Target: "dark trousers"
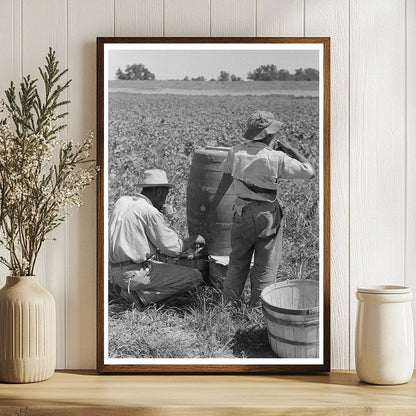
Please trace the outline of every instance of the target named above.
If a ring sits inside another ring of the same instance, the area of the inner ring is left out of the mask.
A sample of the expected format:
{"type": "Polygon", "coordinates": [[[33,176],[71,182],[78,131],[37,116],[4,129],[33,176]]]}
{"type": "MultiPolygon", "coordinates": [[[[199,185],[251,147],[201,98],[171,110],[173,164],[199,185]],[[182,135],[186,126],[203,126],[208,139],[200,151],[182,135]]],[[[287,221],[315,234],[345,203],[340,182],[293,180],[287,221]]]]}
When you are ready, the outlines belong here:
{"type": "Polygon", "coordinates": [[[235,211],[231,236],[231,246],[232,250],[228,269],[224,283],[223,292],[224,301],[240,298],[250,269],[251,260],[254,252],[254,264],[250,273],[251,289],[250,305],[257,306],[260,302],[260,294],[265,287],[275,282],[278,268],[281,257],[282,239],[282,212],[278,202],[259,202],[250,203],[244,207],[240,215],[235,211]]]}
{"type": "Polygon", "coordinates": [[[136,287],[132,287],[132,290],[136,291],[140,299],[144,305],[160,301],[170,296],[187,291],[200,285],[203,281],[201,273],[195,269],[174,264],[168,264],[151,260],[149,270],[144,272],[140,265],[132,263],[128,265],[119,266],[115,265],[111,267],[111,279],[123,289],[127,289],[128,285],[128,278],[134,273],[140,274],[146,282],[136,287]]]}

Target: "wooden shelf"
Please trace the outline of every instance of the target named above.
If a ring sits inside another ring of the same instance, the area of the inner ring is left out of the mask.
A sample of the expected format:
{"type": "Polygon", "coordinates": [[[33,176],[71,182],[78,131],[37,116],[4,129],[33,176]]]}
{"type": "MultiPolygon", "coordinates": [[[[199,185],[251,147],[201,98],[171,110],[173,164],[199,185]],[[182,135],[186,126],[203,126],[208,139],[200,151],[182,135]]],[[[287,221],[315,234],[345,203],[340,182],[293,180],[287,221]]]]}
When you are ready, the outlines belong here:
{"type": "Polygon", "coordinates": [[[377,386],[361,383],[354,372],[345,372],[337,371],[330,374],[314,375],[266,375],[232,376],[214,375],[201,376],[127,375],[98,375],[92,371],[57,371],[52,379],[44,382],[24,385],[0,384],[0,415],[86,415],[90,416],[101,415],[143,415],[147,416],[164,415],[187,416],[185,415],[306,415],[359,415],[368,414],[392,416],[416,414],[416,374],[408,384],[397,386],[377,386]]]}

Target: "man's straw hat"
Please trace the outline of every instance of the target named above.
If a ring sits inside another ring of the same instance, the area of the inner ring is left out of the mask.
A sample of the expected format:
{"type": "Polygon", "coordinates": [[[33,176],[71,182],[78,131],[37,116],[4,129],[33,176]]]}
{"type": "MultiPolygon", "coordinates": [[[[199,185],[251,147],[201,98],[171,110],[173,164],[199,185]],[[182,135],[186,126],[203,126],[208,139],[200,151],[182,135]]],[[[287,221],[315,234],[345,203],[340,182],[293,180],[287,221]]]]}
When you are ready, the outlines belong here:
{"type": "Polygon", "coordinates": [[[164,187],[173,188],[175,185],[169,183],[167,177],[167,175],[165,171],[161,169],[149,169],[151,170],[146,170],[144,173],[144,179],[142,183],[137,186],[139,186],[143,188],[150,187],[164,187]]]}
{"type": "Polygon", "coordinates": [[[256,141],[257,140],[261,140],[268,135],[276,133],[283,125],[283,123],[276,120],[271,112],[258,110],[251,114],[248,119],[247,124],[247,129],[243,137],[248,140],[256,141]]]}

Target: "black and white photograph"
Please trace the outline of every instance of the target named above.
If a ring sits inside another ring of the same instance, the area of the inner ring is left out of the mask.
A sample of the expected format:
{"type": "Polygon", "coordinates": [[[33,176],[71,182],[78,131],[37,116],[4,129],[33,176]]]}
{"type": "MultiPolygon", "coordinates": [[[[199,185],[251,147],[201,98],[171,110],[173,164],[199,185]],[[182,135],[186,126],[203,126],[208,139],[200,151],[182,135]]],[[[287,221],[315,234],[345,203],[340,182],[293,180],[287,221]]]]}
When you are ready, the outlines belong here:
{"type": "Polygon", "coordinates": [[[99,205],[103,209],[98,222],[101,253],[98,278],[102,309],[98,311],[102,333],[102,365],[108,369],[127,368],[152,370],[152,366],[181,369],[196,367],[200,371],[224,368],[228,371],[246,371],[250,365],[258,369],[322,368],[329,359],[324,345],[329,334],[324,331],[324,302],[329,305],[329,297],[323,281],[329,278],[329,270],[324,270],[329,254],[326,208],[324,184],[329,184],[329,166],[324,167],[330,145],[323,126],[330,103],[324,103],[324,76],[324,43],[309,41],[207,42],[160,42],[101,40],[102,48],[98,90],[102,134],[99,205]]]}

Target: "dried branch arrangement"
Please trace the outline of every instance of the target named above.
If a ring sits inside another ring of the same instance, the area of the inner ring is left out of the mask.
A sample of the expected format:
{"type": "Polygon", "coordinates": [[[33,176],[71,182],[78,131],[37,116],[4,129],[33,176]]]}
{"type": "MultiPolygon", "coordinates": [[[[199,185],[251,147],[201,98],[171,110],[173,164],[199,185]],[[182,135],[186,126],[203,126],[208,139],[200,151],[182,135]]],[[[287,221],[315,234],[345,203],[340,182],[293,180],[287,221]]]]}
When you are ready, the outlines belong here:
{"type": "Polygon", "coordinates": [[[0,113],[0,245],[4,246],[9,253],[9,259],[0,256],[0,262],[6,265],[13,276],[33,276],[35,265],[40,249],[48,234],[63,222],[73,206],[81,206],[81,192],[93,181],[97,169],[89,154],[93,145],[92,133],[79,144],[75,144],[69,140],[60,137],[60,131],[67,127],[61,120],[69,114],[63,110],[69,101],[61,99],[62,93],[68,88],[71,81],[63,81],[68,69],[61,71],[54,52],[50,48],[44,68],[39,70],[43,83],[42,94],[38,89],[37,79],[32,79],[29,74],[23,78],[18,91],[12,82],[6,93],[6,102],[1,102],[0,113]]]}

